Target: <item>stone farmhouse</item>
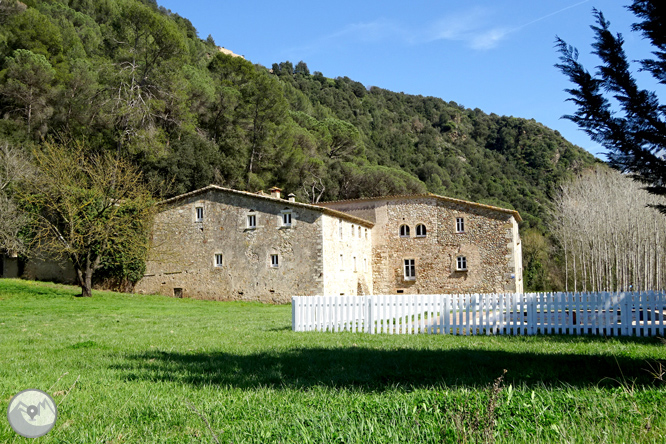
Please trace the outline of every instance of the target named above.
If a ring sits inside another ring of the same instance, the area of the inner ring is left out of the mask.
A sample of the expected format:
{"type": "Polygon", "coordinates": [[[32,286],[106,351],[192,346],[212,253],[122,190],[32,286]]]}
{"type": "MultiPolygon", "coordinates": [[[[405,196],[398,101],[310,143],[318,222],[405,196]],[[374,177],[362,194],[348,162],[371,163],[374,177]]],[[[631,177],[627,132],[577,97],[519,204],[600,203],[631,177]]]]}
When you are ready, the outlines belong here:
{"type": "Polygon", "coordinates": [[[522,263],[522,251],[518,228],[521,217],[516,211],[430,194],[353,200],[324,203],[321,206],[366,219],[374,223],[372,239],[372,253],[373,287],[376,294],[406,293],[419,293],[428,294],[451,293],[523,292],[522,263]]]}
{"type": "Polygon", "coordinates": [[[518,230],[520,215],[515,211],[429,194],[331,202],[315,205],[296,202],[293,195],[283,200],[279,188],[273,188],[270,195],[245,192],[212,185],[165,201],[155,220],[146,274],[135,288],[135,292],[221,300],[254,300],[277,303],[288,303],[293,295],[347,295],[405,293],[442,293],[523,292],[521,245],[518,230]]]}
{"type": "Polygon", "coordinates": [[[293,295],[340,294],[352,295],[373,293],[372,268],[372,223],[355,216],[324,207],[296,202],[293,196],[283,200],[277,188],[271,189],[271,196],[234,190],[213,185],[164,201],[155,221],[146,273],[135,288],[135,292],[221,300],[255,300],[278,303],[290,302],[293,295]]]}

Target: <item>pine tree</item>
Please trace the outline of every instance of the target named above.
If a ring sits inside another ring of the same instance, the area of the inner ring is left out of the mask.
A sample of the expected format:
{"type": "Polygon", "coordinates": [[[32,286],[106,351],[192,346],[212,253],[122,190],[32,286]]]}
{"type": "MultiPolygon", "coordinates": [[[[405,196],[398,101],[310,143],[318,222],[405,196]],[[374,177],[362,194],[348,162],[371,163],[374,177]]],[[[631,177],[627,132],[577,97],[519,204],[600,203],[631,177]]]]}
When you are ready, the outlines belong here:
{"type": "MultiPolygon", "coordinates": [[[[601,59],[601,64],[594,75],[590,74],[578,60],[578,51],[558,37],[557,42],[562,62],[556,65],[577,87],[566,90],[577,107],[575,114],[563,116],[575,123],[594,140],[608,149],[609,164],[623,172],[630,173],[633,178],[645,184],[648,191],[657,195],[666,195],[666,106],[662,105],[654,92],[639,88],[623,47],[624,40],[621,34],[612,34],[610,24],[601,12],[595,9],[596,26],[591,27],[596,34],[592,52],[601,59]]],[[[632,25],[632,30],[639,32],[655,47],[654,58],[639,61],[641,70],[648,72],[661,84],[666,84],[666,6],[660,0],[636,0],[627,8],[642,21],[632,25]]],[[[655,205],[662,213],[666,214],[666,205],[655,205]]]]}

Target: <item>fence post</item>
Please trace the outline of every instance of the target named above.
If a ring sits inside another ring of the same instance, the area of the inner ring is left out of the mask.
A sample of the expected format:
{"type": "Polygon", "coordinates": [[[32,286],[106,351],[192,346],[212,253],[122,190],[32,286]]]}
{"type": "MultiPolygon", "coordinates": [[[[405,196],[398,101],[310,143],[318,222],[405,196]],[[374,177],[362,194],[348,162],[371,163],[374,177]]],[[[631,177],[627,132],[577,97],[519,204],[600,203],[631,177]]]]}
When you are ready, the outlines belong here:
{"type": "Polygon", "coordinates": [[[631,323],[631,315],[630,311],[629,302],[627,299],[627,293],[622,291],[621,295],[621,299],[618,304],[621,310],[621,324],[622,336],[628,336],[631,323]]]}
{"type": "Polygon", "coordinates": [[[374,334],[374,323],[372,305],[372,296],[366,296],[366,323],[365,328],[366,332],[370,334],[374,334]]]}
{"type": "Polygon", "coordinates": [[[296,297],[292,297],[292,331],[297,331],[296,328],[296,297]]]}
{"type": "Polygon", "coordinates": [[[528,293],[523,295],[524,301],[524,305],[523,309],[526,315],[527,329],[527,335],[534,335],[535,331],[535,317],[534,317],[536,302],[536,297],[539,293],[528,293]]]}

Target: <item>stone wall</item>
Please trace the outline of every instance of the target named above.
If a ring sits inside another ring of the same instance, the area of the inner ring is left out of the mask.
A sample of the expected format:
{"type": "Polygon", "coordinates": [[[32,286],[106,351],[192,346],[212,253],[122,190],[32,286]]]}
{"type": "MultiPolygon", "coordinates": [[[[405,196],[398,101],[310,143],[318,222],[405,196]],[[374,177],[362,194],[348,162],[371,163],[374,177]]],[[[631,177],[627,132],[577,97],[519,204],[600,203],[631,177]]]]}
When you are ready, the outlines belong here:
{"type": "Polygon", "coordinates": [[[18,258],[5,255],[0,253],[0,278],[18,278],[19,276],[18,258]]]}
{"type": "Polygon", "coordinates": [[[135,291],[142,293],[158,293],[171,296],[221,300],[250,300],[277,303],[288,303],[293,295],[314,295],[323,293],[323,286],[321,212],[298,207],[285,200],[262,198],[212,190],[174,201],[156,216],[152,238],[152,244],[145,277],[137,284],[135,291]],[[282,212],[291,210],[292,222],[290,228],[282,225],[282,212]],[[256,228],[248,228],[248,217],[252,213],[256,219],[256,228]],[[196,207],[203,208],[203,221],[196,221],[196,207]],[[271,255],[278,255],[278,266],[272,266],[271,255]],[[221,254],[221,265],[216,265],[216,254],[221,254]]]}
{"type": "Polygon", "coordinates": [[[420,196],[339,202],[322,204],[328,207],[360,217],[373,213],[373,272],[374,290],[375,294],[398,293],[468,293],[509,292],[522,291],[522,270],[517,222],[510,212],[498,211],[486,206],[443,199],[436,196],[420,196]],[[404,259],[414,259],[416,274],[414,279],[405,277],[404,259]],[[457,270],[457,259],[460,255],[466,257],[467,270],[457,270]],[[459,217],[464,218],[464,232],[458,232],[456,222],[459,217]],[[418,224],[424,224],[426,232],[424,237],[417,236],[418,224]],[[409,226],[409,235],[401,237],[400,232],[401,225],[409,226]]]}
{"type": "Polygon", "coordinates": [[[69,260],[65,258],[58,259],[41,251],[32,251],[29,259],[26,261],[23,272],[21,277],[26,279],[42,281],[47,281],[68,284],[73,284],[77,283],[77,278],[76,273],[72,264],[69,260]]]}

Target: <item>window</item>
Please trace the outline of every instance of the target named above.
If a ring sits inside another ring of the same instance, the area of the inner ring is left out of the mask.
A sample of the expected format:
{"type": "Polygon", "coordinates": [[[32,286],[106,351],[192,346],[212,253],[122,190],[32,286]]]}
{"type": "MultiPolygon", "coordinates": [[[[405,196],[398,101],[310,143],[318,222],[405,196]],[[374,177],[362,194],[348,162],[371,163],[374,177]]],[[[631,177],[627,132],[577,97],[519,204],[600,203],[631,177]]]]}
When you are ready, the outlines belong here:
{"type": "Polygon", "coordinates": [[[460,217],[456,218],[456,231],[459,233],[465,232],[465,227],[464,218],[460,217]]]}
{"type": "Polygon", "coordinates": [[[279,263],[279,259],[277,254],[271,254],[271,267],[276,268],[278,267],[279,263]]]}
{"type": "Polygon", "coordinates": [[[284,211],[282,214],[282,226],[287,227],[291,227],[292,223],[292,215],[291,211],[284,211]]]}
{"type": "Polygon", "coordinates": [[[355,255],[353,258],[353,266],[354,272],[357,272],[357,260],[355,255]]]}
{"type": "Polygon", "coordinates": [[[410,235],[410,230],[409,226],[405,225],[401,225],[400,228],[399,233],[400,231],[400,237],[409,237],[410,235]]]}
{"type": "Polygon", "coordinates": [[[214,256],[215,261],[215,265],[216,267],[220,267],[223,266],[223,255],[221,254],[215,254],[215,258],[214,256]]]}
{"type": "Polygon", "coordinates": [[[340,254],[340,270],[343,271],[344,269],[344,258],[343,254],[340,254]]]}
{"type": "Polygon", "coordinates": [[[467,269],[467,260],[465,256],[458,256],[456,262],[456,270],[461,271],[466,271],[467,269]]]}
{"type": "Polygon", "coordinates": [[[204,208],[202,207],[197,207],[195,208],[196,214],[196,222],[201,222],[203,221],[204,213],[204,208]]]}
{"type": "Polygon", "coordinates": [[[415,260],[413,259],[405,259],[404,262],[404,279],[407,280],[415,280],[416,276],[415,269],[415,260]]]}
{"type": "Polygon", "coordinates": [[[352,223],[351,228],[351,237],[354,238],[355,234],[355,227],[352,223]]]}
{"type": "Polygon", "coordinates": [[[255,229],[256,227],[256,216],[255,214],[251,214],[247,216],[247,228],[250,229],[255,229]]]}
{"type": "Polygon", "coordinates": [[[426,237],[426,229],[425,225],[421,224],[420,224],[416,226],[416,237],[426,237]]]}
{"type": "Polygon", "coordinates": [[[365,232],[365,239],[368,239],[368,230],[366,227],[365,232]]]}
{"type": "Polygon", "coordinates": [[[358,227],[358,238],[360,239],[362,236],[362,232],[361,227],[358,227]]]}

